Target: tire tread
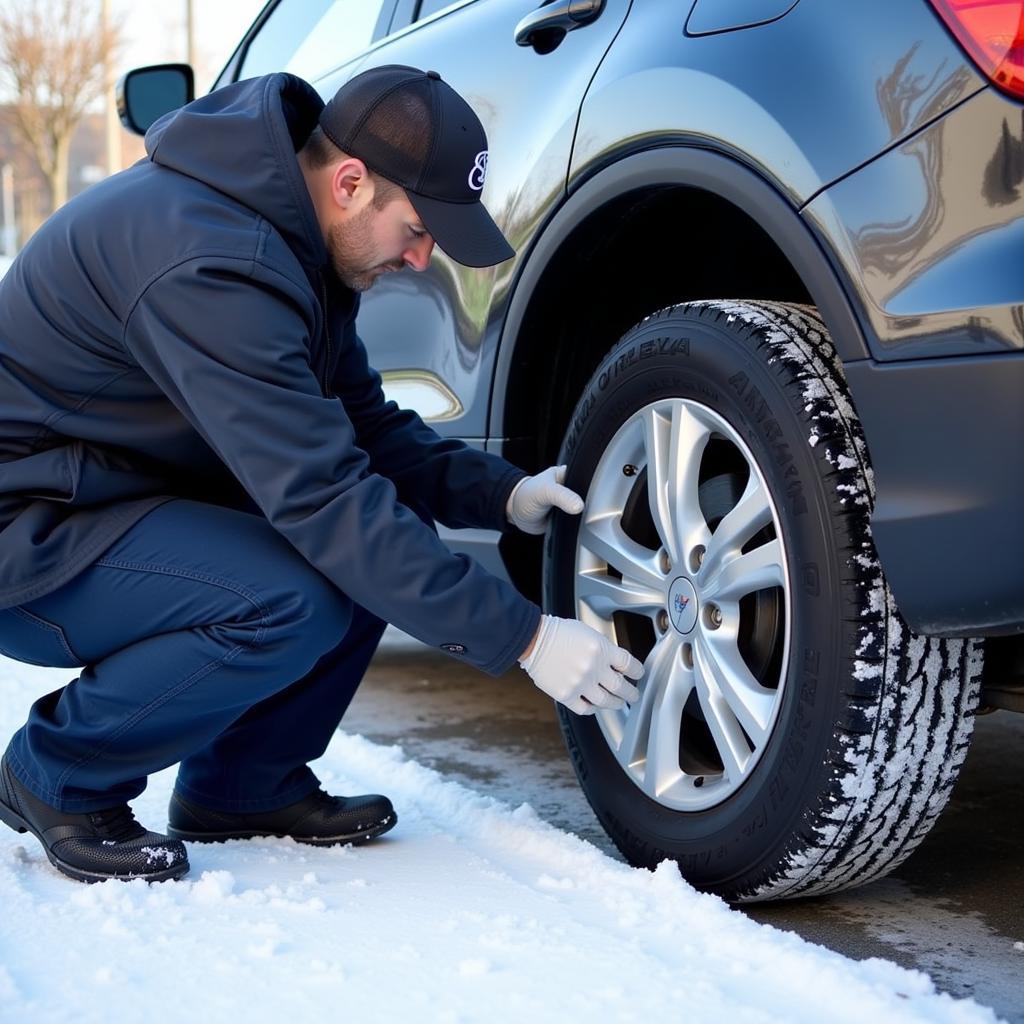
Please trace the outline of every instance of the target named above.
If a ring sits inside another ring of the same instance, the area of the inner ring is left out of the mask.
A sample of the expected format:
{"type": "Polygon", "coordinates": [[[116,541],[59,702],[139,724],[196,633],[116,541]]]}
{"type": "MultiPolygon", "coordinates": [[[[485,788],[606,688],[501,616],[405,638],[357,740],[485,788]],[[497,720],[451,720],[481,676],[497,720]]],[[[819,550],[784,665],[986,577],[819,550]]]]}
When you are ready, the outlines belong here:
{"type": "Polygon", "coordinates": [[[762,356],[791,370],[787,390],[799,389],[814,446],[826,462],[821,479],[832,488],[833,513],[848,535],[839,552],[849,572],[839,584],[855,598],[856,635],[846,688],[853,691],[849,717],[835,727],[841,756],[833,761],[836,776],[822,803],[810,812],[783,862],[761,883],[732,897],[741,902],[827,894],[881,877],[902,863],[921,842],[947,802],[966,754],[980,690],[981,642],[915,637],[908,629],[885,582],[871,536],[869,519],[875,493],[867,446],[826,327],[813,307],[768,302],[688,303],[686,313],[700,315],[711,305],[717,316],[739,316],[746,322],[762,356]],[[867,712],[872,721],[867,729],[853,721],[867,712]]]}
{"type": "MultiPolygon", "coordinates": [[[[823,759],[828,781],[808,804],[776,857],[713,889],[736,903],[828,894],[881,877],[901,864],[923,840],[945,806],[966,755],[980,693],[982,642],[914,636],[900,615],[884,577],[871,534],[870,519],[876,492],[867,445],[846,384],[843,367],[815,307],[770,301],[705,300],[666,307],[645,318],[636,328],[675,318],[733,324],[735,335],[773,374],[804,427],[825,496],[840,570],[836,576],[836,618],[844,653],[837,691],[845,697],[823,759]]],[[[584,755],[574,743],[568,714],[560,711],[565,737],[589,802],[614,841],[631,862],[652,865],[668,854],[645,844],[640,855],[637,837],[592,798],[584,755]]],[[[569,423],[579,423],[586,407],[584,395],[569,423]]],[[[631,341],[630,330],[607,358],[631,341]]]]}

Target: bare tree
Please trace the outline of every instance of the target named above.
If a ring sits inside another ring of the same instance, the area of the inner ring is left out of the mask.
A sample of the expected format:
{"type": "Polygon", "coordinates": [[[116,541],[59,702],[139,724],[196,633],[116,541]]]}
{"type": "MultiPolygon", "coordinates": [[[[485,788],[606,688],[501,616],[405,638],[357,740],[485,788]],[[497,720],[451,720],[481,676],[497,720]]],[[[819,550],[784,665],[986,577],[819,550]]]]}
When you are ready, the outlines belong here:
{"type": "Polygon", "coordinates": [[[104,66],[120,43],[120,29],[113,25],[104,26],[96,0],[0,0],[0,72],[13,94],[14,124],[48,180],[53,210],[65,203],[68,189],[68,159],[72,132],[90,104],[104,93],[104,66]]]}

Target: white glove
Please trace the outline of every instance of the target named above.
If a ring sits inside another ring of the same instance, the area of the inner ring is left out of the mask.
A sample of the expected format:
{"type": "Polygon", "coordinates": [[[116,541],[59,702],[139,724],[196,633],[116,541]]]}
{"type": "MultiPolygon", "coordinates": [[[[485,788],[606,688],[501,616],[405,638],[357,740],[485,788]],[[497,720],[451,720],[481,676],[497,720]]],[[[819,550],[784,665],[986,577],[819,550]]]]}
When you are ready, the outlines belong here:
{"type": "Polygon", "coordinates": [[[546,469],[540,474],[522,479],[515,487],[509,497],[506,508],[507,519],[525,533],[536,534],[544,533],[551,509],[555,506],[570,514],[579,514],[584,506],[583,500],[577,493],[562,485],[565,478],[566,465],[546,469]]]}
{"type": "Polygon", "coordinates": [[[624,676],[639,679],[643,674],[643,665],[626,650],[618,647],[597,631],[579,621],[543,615],[538,635],[532,651],[520,664],[540,689],[576,713],[582,715],[593,714],[597,707],[617,709],[639,698],[639,691],[624,676]]]}

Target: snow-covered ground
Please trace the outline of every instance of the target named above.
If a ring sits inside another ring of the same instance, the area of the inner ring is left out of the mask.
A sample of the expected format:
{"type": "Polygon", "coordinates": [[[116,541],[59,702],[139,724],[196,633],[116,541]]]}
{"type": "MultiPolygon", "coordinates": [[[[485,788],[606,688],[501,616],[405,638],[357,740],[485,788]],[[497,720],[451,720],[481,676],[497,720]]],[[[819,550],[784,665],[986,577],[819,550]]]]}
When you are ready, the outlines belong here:
{"type": "MultiPolygon", "coordinates": [[[[624,1021],[689,1024],[994,1022],[993,1011],[937,993],[928,977],[881,960],[856,962],[750,919],[688,886],[669,863],[652,872],[632,869],[539,820],[527,805],[513,809],[448,780],[403,756],[402,751],[339,732],[315,770],[334,792],[386,791],[395,801],[400,822],[388,836],[362,847],[321,850],[273,839],[190,847],[191,875],[184,881],[157,884],[109,882],[85,887],[52,870],[34,837],[0,828],[0,1020],[5,1022],[92,1021],[115,1024],[164,1015],[197,1022],[311,1020],[412,1021],[624,1021]]],[[[0,658],[0,747],[22,720],[32,699],[66,682],[73,673],[25,666],[0,658]]],[[[166,770],[133,805],[141,822],[160,830],[174,775],[166,770]]]]}

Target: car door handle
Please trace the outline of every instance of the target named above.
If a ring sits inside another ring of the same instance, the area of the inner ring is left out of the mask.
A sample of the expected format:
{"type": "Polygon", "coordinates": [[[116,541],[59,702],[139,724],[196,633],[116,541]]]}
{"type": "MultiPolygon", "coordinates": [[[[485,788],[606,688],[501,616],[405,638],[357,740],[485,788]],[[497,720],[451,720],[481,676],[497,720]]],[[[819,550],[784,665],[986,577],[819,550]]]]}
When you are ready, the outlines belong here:
{"type": "Polygon", "coordinates": [[[550,0],[523,18],[515,28],[515,42],[521,46],[535,46],[543,36],[559,31],[563,33],[584,26],[598,17],[604,9],[605,0],[550,0]]]}

